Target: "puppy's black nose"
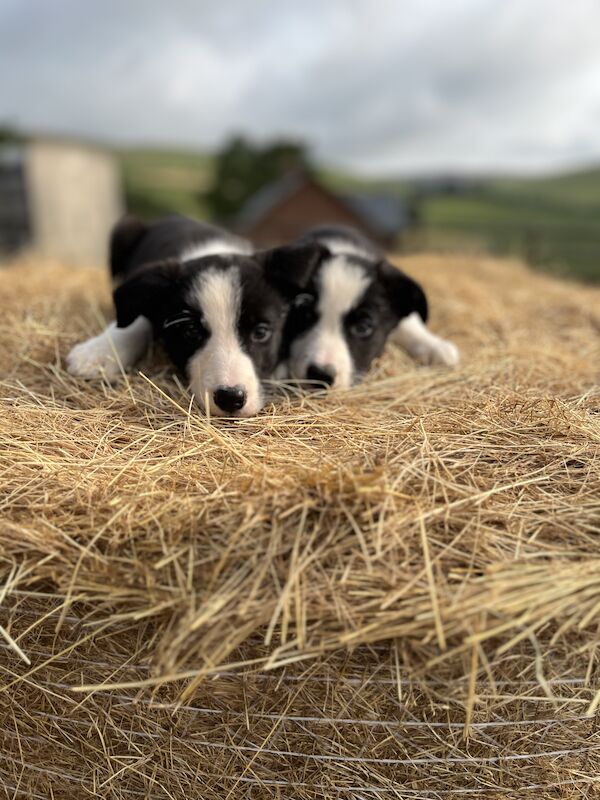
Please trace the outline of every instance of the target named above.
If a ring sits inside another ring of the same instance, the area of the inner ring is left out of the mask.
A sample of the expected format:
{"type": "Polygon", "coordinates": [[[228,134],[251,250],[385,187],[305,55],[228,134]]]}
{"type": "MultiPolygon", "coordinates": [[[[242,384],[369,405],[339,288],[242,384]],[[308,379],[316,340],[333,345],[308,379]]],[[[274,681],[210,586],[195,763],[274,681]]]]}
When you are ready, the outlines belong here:
{"type": "Polygon", "coordinates": [[[220,386],[215,391],[213,395],[214,402],[218,408],[228,413],[232,413],[242,408],[246,402],[247,394],[245,390],[240,386],[220,386]]]}
{"type": "Polygon", "coordinates": [[[307,379],[316,383],[326,384],[326,385],[331,386],[335,379],[336,372],[334,367],[328,365],[326,366],[320,367],[314,364],[309,364],[306,375],[307,379]]]}

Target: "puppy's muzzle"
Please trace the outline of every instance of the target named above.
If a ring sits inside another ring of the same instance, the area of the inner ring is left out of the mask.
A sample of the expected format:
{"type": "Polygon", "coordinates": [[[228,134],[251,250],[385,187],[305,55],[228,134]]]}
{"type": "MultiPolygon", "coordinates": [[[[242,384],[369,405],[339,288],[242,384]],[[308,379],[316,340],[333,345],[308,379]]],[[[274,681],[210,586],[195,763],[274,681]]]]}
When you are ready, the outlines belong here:
{"type": "Polygon", "coordinates": [[[247,393],[241,385],[234,386],[220,386],[213,392],[213,400],[216,406],[222,411],[229,414],[235,413],[243,408],[247,399],[247,393]]]}

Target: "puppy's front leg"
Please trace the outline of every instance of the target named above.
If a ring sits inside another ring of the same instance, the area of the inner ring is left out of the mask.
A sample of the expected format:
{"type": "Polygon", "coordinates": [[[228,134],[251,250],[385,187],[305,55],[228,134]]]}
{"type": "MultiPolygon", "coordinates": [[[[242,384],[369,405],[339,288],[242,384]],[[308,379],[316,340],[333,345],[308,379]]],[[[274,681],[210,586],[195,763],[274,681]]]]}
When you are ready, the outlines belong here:
{"type": "Polygon", "coordinates": [[[412,357],[419,362],[428,365],[437,365],[456,366],[460,360],[458,348],[453,344],[431,333],[426,326],[418,312],[413,312],[401,320],[393,334],[392,340],[398,344],[412,357]]]}
{"type": "Polygon", "coordinates": [[[139,316],[132,324],[124,328],[117,327],[116,322],[111,323],[101,334],[75,346],[67,356],[66,362],[69,373],[76,376],[88,378],[96,378],[104,376],[111,378],[119,377],[123,369],[131,368],[144,354],[150,343],[152,335],[152,325],[144,316],[139,316]]]}

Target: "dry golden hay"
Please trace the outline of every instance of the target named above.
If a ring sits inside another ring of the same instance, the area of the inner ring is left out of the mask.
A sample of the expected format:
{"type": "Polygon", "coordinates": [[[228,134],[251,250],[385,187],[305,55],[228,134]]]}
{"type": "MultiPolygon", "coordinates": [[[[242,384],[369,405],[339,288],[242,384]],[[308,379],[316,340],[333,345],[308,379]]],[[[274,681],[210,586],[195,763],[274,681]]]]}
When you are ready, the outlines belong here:
{"type": "Polygon", "coordinates": [[[365,383],[351,391],[323,396],[287,395],[252,420],[211,422],[195,411],[166,361],[156,354],[118,386],[76,380],[65,373],[61,359],[72,344],[95,332],[111,312],[105,271],[24,262],[1,272],[0,668],[0,784],[9,798],[337,798],[576,798],[597,796],[599,778],[600,456],[600,291],[532,274],[518,264],[476,257],[406,257],[405,268],[423,282],[431,298],[433,329],[460,344],[464,365],[456,371],[417,367],[392,344],[365,383]]]}

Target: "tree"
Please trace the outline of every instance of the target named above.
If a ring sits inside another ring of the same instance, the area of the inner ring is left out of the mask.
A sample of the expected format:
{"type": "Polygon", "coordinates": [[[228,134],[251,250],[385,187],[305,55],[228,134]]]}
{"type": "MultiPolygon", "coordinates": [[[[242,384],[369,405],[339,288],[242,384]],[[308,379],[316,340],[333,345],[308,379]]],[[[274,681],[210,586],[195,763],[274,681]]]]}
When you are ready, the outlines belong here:
{"type": "Polygon", "coordinates": [[[311,168],[306,147],[300,143],[283,139],[274,141],[263,146],[258,146],[242,136],[234,136],[217,155],[214,181],[212,186],[203,197],[213,218],[225,223],[231,222],[239,212],[249,197],[265,185],[274,181],[291,171],[298,170],[310,172],[311,168]]]}

